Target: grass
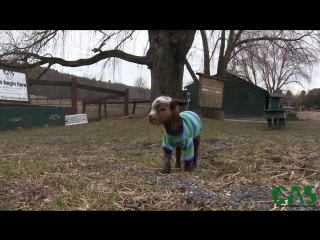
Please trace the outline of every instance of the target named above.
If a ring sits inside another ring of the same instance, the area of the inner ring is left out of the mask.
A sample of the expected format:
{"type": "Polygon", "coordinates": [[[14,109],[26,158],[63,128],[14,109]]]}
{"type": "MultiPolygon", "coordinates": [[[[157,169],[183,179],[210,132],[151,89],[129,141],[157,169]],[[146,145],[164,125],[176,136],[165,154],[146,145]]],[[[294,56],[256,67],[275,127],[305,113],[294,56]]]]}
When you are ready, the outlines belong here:
{"type": "MultiPolygon", "coordinates": [[[[163,128],[150,125],[146,120],[136,119],[125,120],[108,120],[82,125],[63,127],[51,127],[1,132],[0,147],[0,210],[227,210],[230,204],[226,191],[244,188],[253,188],[270,189],[280,185],[288,186],[297,185],[302,187],[307,184],[316,185],[319,180],[320,166],[319,135],[320,121],[300,121],[288,122],[284,130],[280,131],[276,130],[268,131],[265,123],[220,122],[203,118],[204,127],[202,138],[198,168],[193,173],[186,173],[179,169],[172,168],[172,174],[168,176],[160,173],[162,162],[161,143],[163,128]],[[190,198],[184,195],[185,188],[174,183],[190,181],[219,197],[209,201],[199,197],[190,198]]],[[[257,210],[258,202],[244,200],[240,205],[233,208],[239,210],[257,210]]],[[[273,205],[272,196],[267,196],[264,201],[273,205]]]]}

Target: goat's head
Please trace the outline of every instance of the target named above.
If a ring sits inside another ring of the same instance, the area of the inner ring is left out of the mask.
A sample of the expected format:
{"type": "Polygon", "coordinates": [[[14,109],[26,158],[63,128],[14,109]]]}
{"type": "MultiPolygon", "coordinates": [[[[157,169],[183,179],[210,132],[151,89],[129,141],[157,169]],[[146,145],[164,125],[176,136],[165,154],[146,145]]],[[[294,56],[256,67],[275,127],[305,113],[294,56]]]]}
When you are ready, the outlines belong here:
{"type": "Polygon", "coordinates": [[[149,114],[149,122],[154,125],[172,125],[175,121],[179,121],[180,120],[179,115],[180,111],[179,106],[183,106],[187,104],[189,102],[178,100],[180,99],[172,99],[171,97],[165,96],[161,96],[157,98],[156,98],[152,104],[151,106],[151,110],[149,114]]]}

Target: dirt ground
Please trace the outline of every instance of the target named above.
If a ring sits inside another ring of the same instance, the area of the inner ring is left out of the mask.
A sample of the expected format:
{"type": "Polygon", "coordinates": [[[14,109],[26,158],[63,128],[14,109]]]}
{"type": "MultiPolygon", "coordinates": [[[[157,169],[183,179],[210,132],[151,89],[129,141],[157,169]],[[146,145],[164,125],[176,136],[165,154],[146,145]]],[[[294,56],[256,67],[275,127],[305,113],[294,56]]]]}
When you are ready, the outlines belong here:
{"type": "MultiPolygon", "coordinates": [[[[204,125],[201,139],[198,168],[193,173],[186,173],[174,167],[172,159],[172,173],[168,175],[161,174],[162,159],[161,142],[164,128],[150,125],[146,120],[138,119],[118,120],[114,119],[73,126],[23,129],[1,132],[0,145],[0,210],[172,210],[223,210],[230,211],[239,210],[264,211],[319,210],[319,198],[313,206],[277,206],[272,197],[273,188],[281,185],[287,188],[279,196],[287,200],[291,186],[299,186],[302,192],[305,186],[313,184],[315,193],[319,196],[320,176],[320,120],[310,124],[305,121],[289,121],[283,130],[268,130],[266,123],[251,123],[220,121],[202,119],[204,125]]],[[[296,204],[299,199],[295,196],[296,204]]],[[[305,202],[309,198],[304,196],[305,202]]]]}

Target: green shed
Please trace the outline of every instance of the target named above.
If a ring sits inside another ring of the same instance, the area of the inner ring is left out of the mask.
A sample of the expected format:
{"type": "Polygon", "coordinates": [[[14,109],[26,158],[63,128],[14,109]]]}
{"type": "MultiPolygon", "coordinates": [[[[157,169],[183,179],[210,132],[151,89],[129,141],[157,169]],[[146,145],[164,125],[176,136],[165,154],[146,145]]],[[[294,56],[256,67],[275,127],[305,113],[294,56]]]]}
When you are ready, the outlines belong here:
{"type": "MultiPolygon", "coordinates": [[[[268,108],[269,96],[269,92],[261,87],[257,86],[246,80],[236,75],[227,72],[225,79],[223,95],[222,108],[218,109],[224,112],[226,118],[233,117],[264,117],[264,110],[268,108]]],[[[187,99],[187,93],[190,93],[190,100],[188,109],[196,112],[200,115],[202,111],[202,107],[198,106],[199,90],[199,83],[192,83],[192,84],[185,86],[183,93],[184,99],[187,99]]]]}

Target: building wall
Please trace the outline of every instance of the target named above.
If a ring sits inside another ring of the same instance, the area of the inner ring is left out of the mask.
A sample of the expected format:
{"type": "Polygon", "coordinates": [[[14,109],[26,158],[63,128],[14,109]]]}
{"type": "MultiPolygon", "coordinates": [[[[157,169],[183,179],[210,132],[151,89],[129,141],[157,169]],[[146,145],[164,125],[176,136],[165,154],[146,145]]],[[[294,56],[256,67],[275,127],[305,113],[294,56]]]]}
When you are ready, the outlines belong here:
{"type": "MultiPolygon", "coordinates": [[[[228,75],[227,79],[224,85],[223,100],[222,110],[227,114],[238,114],[242,116],[248,115],[255,116],[263,116],[266,103],[268,95],[267,91],[233,75],[228,75]]],[[[191,101],[189,105],[189,110],[195,111],[201,113],[203,108],[198,105],[199,91],[199,83],[194,83],[186,87],[187,91],[184,91],[184,97],[186,100],[186,92],[191,92],[191,101]]]]}

